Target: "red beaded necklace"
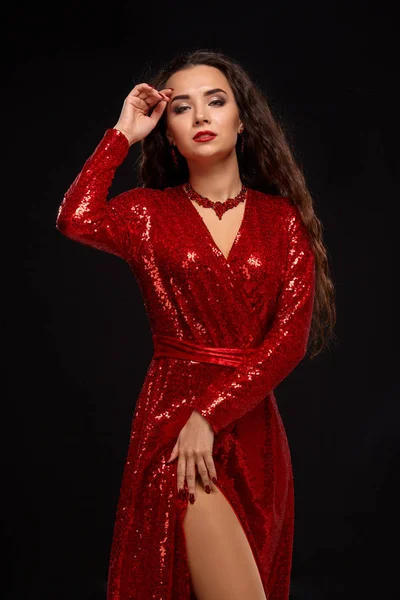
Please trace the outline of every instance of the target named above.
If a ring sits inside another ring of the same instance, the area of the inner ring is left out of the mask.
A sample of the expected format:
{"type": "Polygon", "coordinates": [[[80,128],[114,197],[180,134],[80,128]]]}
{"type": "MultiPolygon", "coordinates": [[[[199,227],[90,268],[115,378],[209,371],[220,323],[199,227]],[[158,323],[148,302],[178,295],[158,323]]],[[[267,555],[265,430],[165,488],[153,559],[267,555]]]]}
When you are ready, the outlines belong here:
{"type": "Polygon", "coordinates": [[[207,208],[213,208],[217,215],[220,220],[221,220],[224,213],[228,210],[237,206],[239,202],[243,202],[246,198],[248,188],[242,184],[242,187],[238,195],[233,198],[229,198],[223,202],[218,201],[214,202],[202,196],[195,191],[188,181],[183,187],[190,200],[192,200],[196,202],[200,205],[207,208]]]}

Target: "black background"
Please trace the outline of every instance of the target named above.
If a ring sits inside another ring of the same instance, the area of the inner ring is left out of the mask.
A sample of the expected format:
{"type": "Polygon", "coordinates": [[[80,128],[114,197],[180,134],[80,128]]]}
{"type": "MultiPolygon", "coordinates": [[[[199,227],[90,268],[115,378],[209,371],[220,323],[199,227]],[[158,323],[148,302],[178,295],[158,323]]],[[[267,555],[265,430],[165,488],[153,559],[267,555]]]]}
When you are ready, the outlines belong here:
{"type": "MultiPolygon", "coordinates": [[[[265,91],[273,109],[284,121],[294,143],[324,229],[337,296],[339,344],[313,362],[300,365],[275,391],[290,443],[295,480],[296,516],[291,599],[364,598],[397,598],[399,399],[396,308],[398,280],[396,253],[399,155],[396,128],[396,18],[386,4],[294,2],[280,2],[268,6],[191,3],[116,3],[102,7],[94,3],[20,4],[3,14],[3,212],[2,233],[6,285],[3,294],[3,362],[8,394],[3,403],[3,534],[5,554],[2,588],[6,600],[104,600],[112,529],[135,402],[152,354],[151,333],[136,282],[127,264],[118,258],[66,240],[55,228],[55,220],[63,195],[107,128],[114,126],[128,90],[175,54],[199,48],[219,50],[238,60],[265,91]]],[[[111,195],[135,186],[136,147],[116,173],[111,195]]]]}

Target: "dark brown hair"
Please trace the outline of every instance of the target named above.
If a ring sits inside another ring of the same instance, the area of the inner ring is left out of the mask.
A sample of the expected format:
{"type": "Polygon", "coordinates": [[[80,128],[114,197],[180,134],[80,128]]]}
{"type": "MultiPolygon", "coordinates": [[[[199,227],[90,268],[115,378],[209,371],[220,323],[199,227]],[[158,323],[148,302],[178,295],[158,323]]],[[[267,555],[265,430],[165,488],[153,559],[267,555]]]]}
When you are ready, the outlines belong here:
{"type": "MultiPolygon", "coordinates": [[[[229,82],[238,106],[240,118],[244,125],[244,132],[238,137],[237,154],[241,181],[250,188],[269,194],[287,197],[297,205],[308,231],[316,261],[316,283],[313,313],[308,345],[311,350],[310,359],[314,357],[327,347],[330,341],[336,339],[334,328],[336,322],[335,289],[330,274],[327,252],[322,239],[322,224],[314,213],[313,199],[307,187],[305,178],[278,117],[273,116],[265,95],[250,78],[242,66],[236,61],[220,52],[204,49],[198,49],[178,56],[162,66],[156,75],[145,81],[160,90],[166,87],[166,81],[176,72],[199,65],[208,65],[219,69],[229,82]],[[239,149],[241,135],[244,140],[244,151],[242,156],[239,149]]],[[[189,172],[186,160],[174,146],[180,168],[175,168],[166,134],[166,110],[155,127],[141,142],[141,152],[138,162],[138,185],[158,189],[181,184],[189,180],[189,172]]]]}

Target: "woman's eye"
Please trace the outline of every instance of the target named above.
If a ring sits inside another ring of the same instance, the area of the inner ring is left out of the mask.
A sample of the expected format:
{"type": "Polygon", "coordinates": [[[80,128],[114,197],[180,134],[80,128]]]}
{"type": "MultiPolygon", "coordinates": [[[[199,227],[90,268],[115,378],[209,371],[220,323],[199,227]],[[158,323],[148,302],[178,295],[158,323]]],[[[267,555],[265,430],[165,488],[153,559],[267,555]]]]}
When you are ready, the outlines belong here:
{"type": "MultiPolygon", "coordinates": [[[[210,105],[214,105],[215,103],[219,103],[220,107],[221,106],[225,104],[225,101],[220,99],[217,99],[210,102],[210,105]]],[[[179,114],[180,113],[184,111],[184,109],[189,108],[188,106],[180,106],[182,107],[178,107],[173,111],[179,114]]]]}
{"type": "Polygon", "coordinates": [[[214,101],[210,102],[210,104],[214,104],[215,102],[220,103],[220,105],[226,104],[225,103],[225,101],[219,99],[215,99],[217,100],[212,100],[214,101]]]}

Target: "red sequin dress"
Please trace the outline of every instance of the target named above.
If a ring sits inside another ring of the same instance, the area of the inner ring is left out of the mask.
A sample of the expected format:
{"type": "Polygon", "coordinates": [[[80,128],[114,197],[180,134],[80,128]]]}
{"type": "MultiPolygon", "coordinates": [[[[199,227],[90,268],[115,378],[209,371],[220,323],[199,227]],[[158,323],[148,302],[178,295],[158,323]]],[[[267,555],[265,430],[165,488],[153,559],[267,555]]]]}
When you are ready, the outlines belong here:
{"type": "Polygon", "coordinates": [[[130,150],[125,136],[116,130],[109,129],[70,187],[59,208],[56,225],[60,232],[73,240],[116,255],[128,262],[139,284],[157,351],[153,356],[136,403],[114,527],[108,577],[108,600],[188,600],[195,598],[189,574],[183,522],[188,500],[177,498],[177,461],[166,464],[180,432],[195,408],[209,421],[215,433],[213,451],[219,488],[234,509],[252,549],[268,600],[288,600],[294,528],[294,501],[292,469],[289,446],[273,390],[305,356],[311,322],[315,285],[315,263],[307,232],[296,205],[286,198],[249,189],[243,219],[227,260],[219,250],[201,216],[180,185],[162,190],[138,187],[107,200],[114,173],[130,150]]]}

